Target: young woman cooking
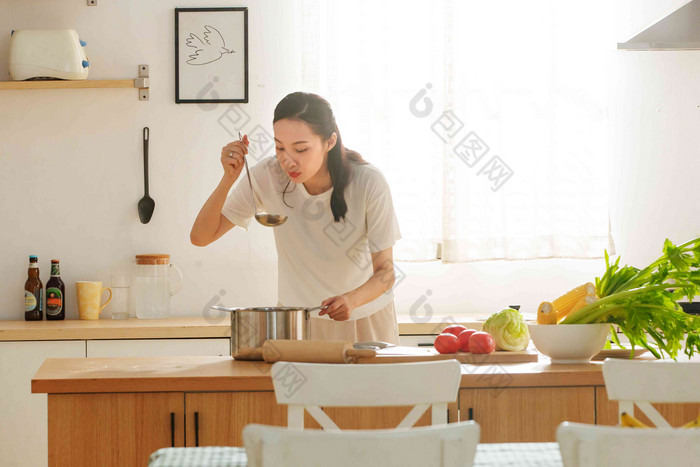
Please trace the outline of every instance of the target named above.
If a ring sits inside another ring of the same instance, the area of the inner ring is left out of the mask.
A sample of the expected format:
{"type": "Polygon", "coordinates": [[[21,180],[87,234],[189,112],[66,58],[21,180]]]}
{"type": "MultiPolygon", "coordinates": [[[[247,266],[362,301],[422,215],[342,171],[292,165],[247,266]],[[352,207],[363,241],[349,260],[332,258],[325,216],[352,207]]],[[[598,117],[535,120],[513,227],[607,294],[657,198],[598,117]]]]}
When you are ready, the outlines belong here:
{"type": "MultiPolygon", "coordinates": [[[[344,147],[331,107],[322,97],[310,93],[296,92],[286,96],[275,108],[273,122],[276,157],[265,158],[250,169],[257,206],[269,213],[289,216],[285,223],[273,228],[278,256],[278,298],[280,306],[326,307],[310,322],[310,338],[315,340],[382,341],[398,344],[399,338],[392,289],[395,280],[392,247],[401,236],[388,184],[379,170],[365,161],[359,154],[344,147]]],[[[199,213],[190,234],[193,245],[204,246],[216,241],[236,225],[246,229],[254,216],[253,195],[247,181],[242,181],[230,190],[244,169],[244,157],[248,152],[248,140],[246,135],[241,141],[233,141],[222,148],[220,160],[224,171],[222,179],[199,213]]]]}

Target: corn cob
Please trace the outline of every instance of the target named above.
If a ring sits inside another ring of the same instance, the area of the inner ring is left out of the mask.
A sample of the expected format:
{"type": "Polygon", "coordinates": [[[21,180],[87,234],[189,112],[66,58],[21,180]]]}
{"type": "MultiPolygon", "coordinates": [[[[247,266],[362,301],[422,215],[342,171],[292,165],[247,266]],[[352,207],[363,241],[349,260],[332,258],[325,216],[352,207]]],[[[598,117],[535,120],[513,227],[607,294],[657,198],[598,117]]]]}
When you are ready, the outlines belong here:
{"type": "Polygon", "coordinates": [[[634,417],[625,412],[620,415],[621,427],[642,428],[651,428],[634,417]]]}
{"type": "Polygon", "coordinates": [[[588,282],[577,287],[569,291],[551,302],[557,312],[567,312],[581,299],[589,295],[595,296],[596,292],[594,284],[590,282],[588,282]]]}
{"type": "Polygon", "coordinates": [[[551,302],[542,302],[538,308],[537,315],[537,324],[557,324],[556,320],[557,316],[554,308],[551,302]]]}
{"type": "Polygon", "coordinates": [[[700,428],[700,415],[699,413],[698,417],[683,425],[681,428],[700,428]]]}
{"type": "Polygon", "coordinates": [[[586,295],[576,302],[572,307],[567,310],[561,310],[557,309],[556,312],[557,320],[556,318],[558,324],[566,318],[566,317],[582,308],[587,305],[594,303],[597,299],[595,295],[586,295]]]}

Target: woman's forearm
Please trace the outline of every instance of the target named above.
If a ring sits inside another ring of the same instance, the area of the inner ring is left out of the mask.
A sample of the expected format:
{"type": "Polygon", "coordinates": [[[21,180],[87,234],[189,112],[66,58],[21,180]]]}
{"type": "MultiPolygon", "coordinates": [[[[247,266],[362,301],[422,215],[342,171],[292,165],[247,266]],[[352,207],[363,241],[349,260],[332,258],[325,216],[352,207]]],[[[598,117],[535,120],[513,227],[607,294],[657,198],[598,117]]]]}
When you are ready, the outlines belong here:
{"type": "Polygon", "coordinates": [[[235,181],[236,180],[224,175],[218,185],[204,204],[197,217],[192,228],[190,237],[193,244],[200,245],[210,243],[218,230],[220,224],[221,212],[229,192],[235,181]]]}
{"type": "Polygon", "coordinates": [[[390,267],[386,267],[376,270],[372,276],[363,284],[359,287],[351,291],[347,294],[354,307],[359,307],[374,300],[391,289],[395,281],[395,276],[392,262],[390,267]]]}

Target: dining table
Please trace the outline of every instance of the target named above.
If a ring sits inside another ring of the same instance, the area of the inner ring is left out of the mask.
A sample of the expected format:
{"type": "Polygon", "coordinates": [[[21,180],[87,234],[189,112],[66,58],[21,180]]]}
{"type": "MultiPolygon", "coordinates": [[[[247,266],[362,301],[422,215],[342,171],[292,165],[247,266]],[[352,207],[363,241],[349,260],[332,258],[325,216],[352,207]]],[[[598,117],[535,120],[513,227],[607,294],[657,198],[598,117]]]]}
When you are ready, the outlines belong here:
{"type": "MultiPolygon", "coordinates": [[[[558,444],[554,442],[544,443],[482,443],[477,446],[473,467],[515,466],[524,467],[559,467],[563,466],[558,444]]],[[[236,447],[211,446],[211,447],[164,448],[156,451],[150,456],[149,467],[244,467],[248,465],[245,447],[236,447]]]]}

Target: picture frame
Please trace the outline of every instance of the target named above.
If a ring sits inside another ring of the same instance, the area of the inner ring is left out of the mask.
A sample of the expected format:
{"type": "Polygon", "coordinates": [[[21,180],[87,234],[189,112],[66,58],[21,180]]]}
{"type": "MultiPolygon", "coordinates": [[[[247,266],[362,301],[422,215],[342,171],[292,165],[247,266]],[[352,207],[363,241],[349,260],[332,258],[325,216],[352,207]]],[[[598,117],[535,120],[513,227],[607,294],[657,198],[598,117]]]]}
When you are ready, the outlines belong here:
{"type": "Polygon", "coordinates": [[[248,63],[248,7],[215,7],[213,8],[175,8],[175,100],[176,104],[197,103],[248,103],[249,94],[248,63]]]}

